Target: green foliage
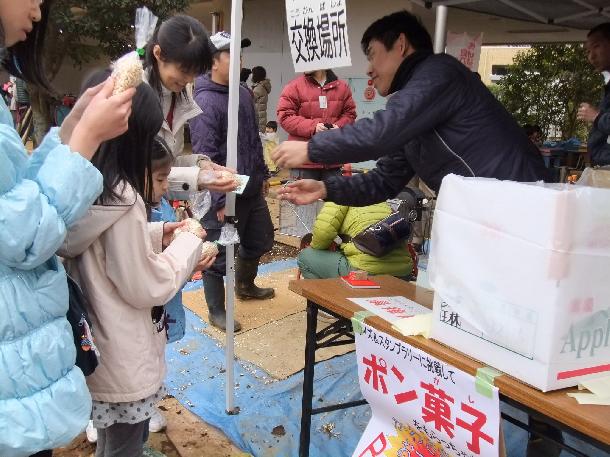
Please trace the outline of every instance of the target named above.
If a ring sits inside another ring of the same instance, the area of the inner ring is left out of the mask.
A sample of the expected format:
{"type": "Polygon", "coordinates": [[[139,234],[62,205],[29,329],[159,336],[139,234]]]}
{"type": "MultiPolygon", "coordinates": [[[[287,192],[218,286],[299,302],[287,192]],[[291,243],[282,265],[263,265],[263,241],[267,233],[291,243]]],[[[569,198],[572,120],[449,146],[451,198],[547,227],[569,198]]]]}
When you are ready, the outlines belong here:
{"type": "Polygon", "coordinates": [[[50,65],[55,64],[66,56],[70,57],[75,64],[79,65],[106,56],[113,59],[131,50],[134,45],[134,33],[133,26],[136,8],[146,6],[158,16],[160,21],[177,12],[185,10],[189,4],[189,0],[57,0],[54,4],[51,21],[52,29],[50,40],[53,44],[49,49],[50,65]]]}
{"type": "Polygon", "coordinates": [[[577,110],[580,103],[585,102],[597,105],[602,96],[603,77],[587,62],[583,44],[547,44],[543,45],[533,45],[530,49],[518,54],[505,77],[500,81],[494,93],[520,124],[538,124],[547,137],[553,128],[559,129],[563,140],[577,135],[581,140],[586,139],[588,127],[576,119],[577,110]]]}

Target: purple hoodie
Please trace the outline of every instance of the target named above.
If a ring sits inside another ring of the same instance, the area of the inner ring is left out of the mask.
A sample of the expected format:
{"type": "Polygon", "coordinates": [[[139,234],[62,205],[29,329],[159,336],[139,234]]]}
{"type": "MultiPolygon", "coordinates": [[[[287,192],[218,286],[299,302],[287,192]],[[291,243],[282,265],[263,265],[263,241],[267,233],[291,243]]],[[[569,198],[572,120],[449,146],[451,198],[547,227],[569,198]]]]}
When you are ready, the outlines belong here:
{"type": "MultiPolygon", "coordinates": [[[[214,162],[221,165],[226,166],[229,87],[212,82],[209,75],[202,75],[195,80],[194,100],[204,112],[189,121],[193,153],[205,154],[214,162]]],[[[237,162],[237,172],[251,177],[241,197],[253,196],[262,192],[263,181],[269,178],[269,171],[264,161],[262,144],[260,139],[253,100],[247,90],[240,86],[240,94],[238,118],[239,122],[237,146],[238,151],[237,162]]],[[[212,209],[216,211],[225,206],[224,194],[212,192],[212,209]]]]}

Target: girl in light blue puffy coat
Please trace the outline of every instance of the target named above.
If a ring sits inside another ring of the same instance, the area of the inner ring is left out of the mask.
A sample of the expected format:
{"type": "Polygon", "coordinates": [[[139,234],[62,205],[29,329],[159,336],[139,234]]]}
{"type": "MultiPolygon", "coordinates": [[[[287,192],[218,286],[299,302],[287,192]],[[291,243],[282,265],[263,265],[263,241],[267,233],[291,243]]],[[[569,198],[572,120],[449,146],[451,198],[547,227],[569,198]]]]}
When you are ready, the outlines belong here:
{"type": "MultiPolygon", "coordinates": [[[[82,372],[75,365],[75,348],[71,328],[65,316],[68,308],[68,291],[65,272],[54,253],[61,245],[68,227],[84,214],[102,190],[102,176],[89,162],[101,142],[123,133],[126,129],[134,89],[111,97],[114,82],[110,79],[86,93],[78,102],[60,130],[53,129],[30,157],[15,130],[10,113],[4,102],[0,100],[0,457],[51,455],[51,449],[68,443],[85,428],[90,415],[91,401],[82,372]]],[[[31,84],[49,88],[42,69],[43,62],[42,47],[51,0],[0,0],[0,53],[4,69],[31,84]]]]}

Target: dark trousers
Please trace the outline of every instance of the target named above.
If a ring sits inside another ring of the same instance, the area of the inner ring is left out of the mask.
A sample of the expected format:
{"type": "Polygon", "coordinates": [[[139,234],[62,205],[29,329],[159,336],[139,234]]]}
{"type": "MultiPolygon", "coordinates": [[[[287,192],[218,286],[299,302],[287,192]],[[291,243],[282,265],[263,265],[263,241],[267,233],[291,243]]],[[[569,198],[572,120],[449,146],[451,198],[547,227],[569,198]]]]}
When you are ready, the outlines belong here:
{"type": "MultiPolygon", "coordinates": [[[[274,228],[266,201],[262,193],[249,197],[237,197],[235,209],[237,221],[237,229],[240,240],[238,255],[242,258],[248,260],[257,259],[272,249],[274,240],[274,228]]],[[[206,241],[215,241],[219,239],[222,225],[217,219],[215,209],[205,215],[201,222],[207,233],[206,241]]],[[[204,272],[204,275],[222,276],[226,275],[226,249],[219,245],[219,254],[211,268],[204,272]]]]}
{"type": "Polygon", "coordinates": [[[53,450],[45,450],[43,451],[38,452],[35,454],[33,454],[29,457],[52,457],[53,450]]]}
{"type": "Polygon", "coordinates": [[[118,423],[104,429],[98,429],[98,438],[95,457],[141,457],[143,452],[143,448],[148,436],[148,430],[150,418],[142,422],[134,424],[118,423]]]}

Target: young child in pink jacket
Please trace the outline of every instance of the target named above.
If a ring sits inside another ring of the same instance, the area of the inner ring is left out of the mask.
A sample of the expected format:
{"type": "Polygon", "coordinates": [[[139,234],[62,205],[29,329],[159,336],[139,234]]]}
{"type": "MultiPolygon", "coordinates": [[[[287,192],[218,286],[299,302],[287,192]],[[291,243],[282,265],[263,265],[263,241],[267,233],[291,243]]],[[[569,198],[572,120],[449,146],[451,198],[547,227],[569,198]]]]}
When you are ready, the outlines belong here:
{"type": "MultiPolygon", "coordinates": [[[[87,381],[93,400],[92,421],[98,432],[96,457],[120,456],[125,457],[140,457],[148,434],[148,423],[157,403],[164,395],[166,331],[162,306],[174,296],[201,262],[202,239],[189,232],[180,232],[172,242],[173,233],[180,223],[148,223],[150,209],[145,202],[152,202],[151,152],[155,136],[164,120],[155,92],[146,83],[137,87],[127,132],[114,140],[103,143],[91,161],[102,173],[104,182],[102,195],[87,214],[70,229],[61,253],[66,258],[68,271],[77,280],[90,303],[89,315],[92,322],[96,344],[100,352],[99,365],[87,381]]],[[[93,85],[109,73],[105,72],[93,76],[87,85],[93,85]]]]}

